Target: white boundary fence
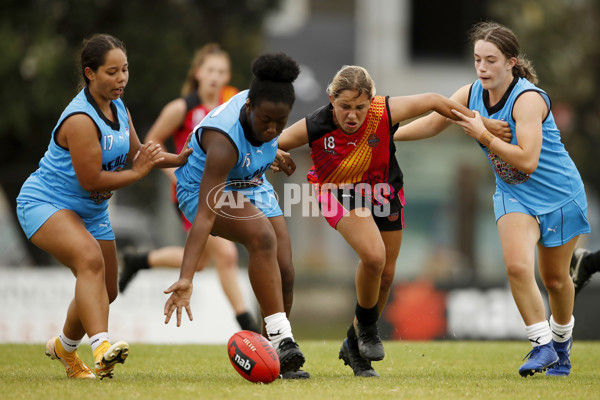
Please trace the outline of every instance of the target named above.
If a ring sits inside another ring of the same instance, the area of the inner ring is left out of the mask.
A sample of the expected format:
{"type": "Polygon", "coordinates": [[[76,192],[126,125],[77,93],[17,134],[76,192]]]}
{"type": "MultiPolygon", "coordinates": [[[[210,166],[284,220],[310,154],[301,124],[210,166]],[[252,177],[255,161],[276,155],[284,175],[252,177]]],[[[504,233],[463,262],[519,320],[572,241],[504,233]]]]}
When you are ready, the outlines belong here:
{"type": "MultiPolygon", "coordinates": [[[[165,301],[169,297],[162,292],[178,279],[179,270],[160,269],[140,271],[125,292],[119,295],[110,308],[109,333],[111,340],[124,340],[134,343],[184,343],[225,344],[233,333],[240,330],[229,302],[225,296],[214,267],[196,274],[194,281],[194,290],[191,302],[194,320],[190,322],[184,311],[181,327],[177,328],[175,313],[169,325],[165,325],[163,312],[165,301]]],[[[0,267],[0,343],[44,343],[61,332],[67,309],[74,292],[75,278],[66,267],[33,268],[29,267],[0,267]]],[[[255,317],[257,308],[255,299],[249,283],[246,269],[240,269],[240,280],[246,301],[255,317]]]]}

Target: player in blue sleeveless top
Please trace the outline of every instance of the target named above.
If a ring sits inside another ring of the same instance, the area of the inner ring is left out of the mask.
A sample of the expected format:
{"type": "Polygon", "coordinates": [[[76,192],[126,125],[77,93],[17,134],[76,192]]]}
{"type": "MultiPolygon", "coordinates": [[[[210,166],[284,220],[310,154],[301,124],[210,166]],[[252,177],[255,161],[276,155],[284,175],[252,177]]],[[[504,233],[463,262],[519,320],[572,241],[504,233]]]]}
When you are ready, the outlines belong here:
{"type": "MultiPolygon", "coordinates": [[[[231,77],[231,64],[229,54],[216,43],[208,43],[195,52],[181,91],[182,96],[166,104],[146,135],[145,140],[163,145],[171,137],[177,153],[181,151],[189,134],[200,121],[214,108],[228,100],[239,91],[228,84],[231,77]]],[[[210,264],[214,265],[224,292],[233,310],[240,329],[261,332],[254,317],[248,308],[241,289],[238,264],[238,249],[233,242],[211,235],[195,271],[201,271],[210,264]]],[[[119,277],[119,291],[123,292],[140,270],[167,267],[180,269],[183,257],[184,247],[171,245],[144,252],[123,251],[123,262],[119,277]]],[[[162,169],[171,182],[173,204],[178,208],[175,192],[176,184],[175,169],[162,169]]],[[[178,209],[185,233],[191,228],[191,224],[178,209]]]]}
{"type": "MultiPolygon", "coordinates": [[[[518,372],[524,377],[547,370],[546,375],[565,376],[571,372],[570,351],[572,342],[574,290],[569,271],[572,254],[580,235],[591,232],[587,217],[587,203],[583,182],[574,164],[563,145],[551,111],[551,103],[547,94],[535,86],[537,78],[530,62],[521,56],[517,38],[508,28],[493,22],[476,24],[469,35],[474,47],[475,68],[478,76],[477,82],[459,89],[452,98],[476,111],[475,117],[471,118],[454,111],[461,121],[455,123],[464,128],[466,133],[477,140],[493,167],[496,178],[496,191],[494,195],[494,209],[508,277],[513,297],[526,326],[526,333],[533,347],[518,372]],[[500,140],[486,130],[481,121],[481,116],[506,120],[514,133],[510,144],[500,140]],[[549,297],[551,316],[548,322],[542,296],[535,279],[535,253],[536,247],[540,275],[549,297]]],[[[395,140],[410,140],[432,136],[444,129],[449,123],[444,117],[433,114],[399,129],[395,136],[395,140]]]]}
{"type": "Polygon", "coordinates": [[[182,267],[179,280],[164,292],[172,294],[165,304],[166,324],[175,310],[179,327],[183,308],[191,321],[192,317],[189,301],[192,293],[192,282],[196,266],[210,234],[241,243],[249,252],[248,270],[250,281],[264,317],[263,331],[278,353],[283,377],[307,378],[309,374],[299,369],[306,360],[294,340],[288,317],[292,306],[294,273],[292,262],[290,240],[285,221],[272,186],[263,174],[271,165],[277,153],[279,135],[285,126],[295,99],[293,82],[300,72],[296,62],[284,54],[264,54],[252,63],[252,71],[255,76],[248,90],[241,92],[210,112],[195,129],[189,145],[193,151],[187,164],[177,170],[177,196],[181,210],[192,225],[186,242],[182,267]]]}
{"type": "Polygon", "coordinates": [[[81,54],[81,70],[84,83],[83,88],[65,109],[53,130],[49,146],[37,169],[24,183],[17,199],[17,214],[21,225],[28,238],[37,246],[51,254],[59,261],[71,269],[76,278],[75,296],[69,307],[62,333],[47,342],[46,355],[62,362],[70,378],[95,378],[95,374],[78,358],[77,349],[84,335],[88,334],[94,355],[96,376],[112,378],[115,364],[124,362],[130,346],[122,340],[111,345],[108,334],[108,318],[109,304],[117,297],[117,256],[114,236],[108,216],[108,201],[113,191],[133,183],[149,173],[153,167],[174,167],[184,164],[192,150],[185,150],[179,155],[161,152],[161,147],[150,143],[142,146],[133,127],[128,111],[121,98],[129,76],[127,57],[124,44],[110,35],[95,35],[85,41],[81,54]],[[131,168],[123,169],[130,162],[131,168]]]}

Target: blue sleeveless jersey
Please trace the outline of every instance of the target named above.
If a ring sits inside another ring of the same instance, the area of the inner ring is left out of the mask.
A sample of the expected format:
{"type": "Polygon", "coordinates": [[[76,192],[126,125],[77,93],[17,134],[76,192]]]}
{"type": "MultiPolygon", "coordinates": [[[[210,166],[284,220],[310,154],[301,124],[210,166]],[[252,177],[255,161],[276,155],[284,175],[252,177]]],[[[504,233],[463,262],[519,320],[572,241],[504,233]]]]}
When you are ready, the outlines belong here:
{"type": "Polygon", "coordinates": [[[468,108],[479,111],[483,117],[507,121],[513,133],[511,144],[518,145],[518,138],[516,132],[516,124],[512,116],[514,104],[520,95],[528,91],[534,91],[540,94],[548,105],[549,113],[542,125],[543,138],[541,151],[537,168],[532,174],[528,175],[518,170],[502,160],[494,154],[486,147],[480,144],[494,170],[497,190],[512,195],[522,204],[531,210],[534,215],[546,214],[563,206],[584,192],[584,185],[577,169],[561,141],[560,132],[557,127],[551,109],[551,103],[548,95],[543,91],[524,78],[519,78],[509,94],[503,107],[490,115],[483,101],[483,89],[479,80],[475,81],[470,89],[468,108]]]}
{"type": "Polygon", "coordinates": [[[206,161],[206,154],[200,145],[203,129],[209,129],[221,132],[228,137],[237,150],[237,160],[235,165],[228,175],[225,190],[241,190],[262,185],[266,188],[273,188],[264,175],[274,160],[278,146],[278,137],[259,146],[254,146],[246,139],[240,119],[240,113],[247,100],[248,89],[237,94],[225,103],[214,109],[194,128],[195,134],[189,145],[193,151],[186,164],[176,170],[177,184],[187,191],[198,194],[200,184],[206,161]]]}
{"type": "Polygon", "coordinates": [[[66,119],[74,114],[86,114],[92,119],[96,126],[100,135],[100,144],[102,151],[102,169],[106,171],[118,171],[124,167],[129,151],[129,119],[125,105],[121,99],[112,102],[111,106],[118,118],[117,122],[110,121],[103,115],[87,88],[83,88],[64,110],[52,132],[50,143],[46,152],[40,161],[39,167],[26,181],[21,189],[18,200],[23,201],[45,201],[58,204],[74,211],[84,218],[88,218],[106,210],[108,206],[107,200],[111,197],[112,192],[99,193],[85,191],[78,182],[69,151],[56,143],[56,134],[66,119]]]}

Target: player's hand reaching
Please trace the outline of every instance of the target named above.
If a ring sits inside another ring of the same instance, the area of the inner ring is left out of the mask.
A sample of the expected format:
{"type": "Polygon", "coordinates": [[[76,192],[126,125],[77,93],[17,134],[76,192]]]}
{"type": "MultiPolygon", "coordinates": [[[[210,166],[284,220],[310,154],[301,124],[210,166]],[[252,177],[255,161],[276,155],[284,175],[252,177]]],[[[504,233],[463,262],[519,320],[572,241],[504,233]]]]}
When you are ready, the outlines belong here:
{"type": "Polygon", "coordinates": [[[288,152],[278,149],[276,156],[270,168],[273,172],[278,172],[283,171],[288,177],[295,171],[296,167],[295,163],[288,152]]]}
{"type": "Polygon", "coordinates": [[[155,144],[151,141],[142,145],[136,154],[133,160],[132,170],[136,172],[142,177],[147,175],[152,169],[155,165],[164,160],[164,157],[158,157],[162,150],[161,146],[159,144],[155,144]]]}
{"type": "Polygon", "coordinates": [[[191,322],[193,319],[190,303],[190,299],[193,291],[193,285],[191,281],[187,279],[180,279],[163,292],[166,294],[172,293],[171,294],[166,303],[164,308],[165,324],[168,324],[171,318],[173,312],[176,308],[177,324],[178,328],[181,324],[182,312],[184,308],[191,322]]]}
{"type": "Polygon", "coordinates": [[[495,136],[505,142],[510,143],[512,136],[512,132],[507,121],[487,118],[483,118],[486,129],[495,136]]]}
{"type": "Polygon", "coordinates": [[[472,118],[470,118],[456,110],[452,109],[452,113],[455,114],[460,120],[450,120],[455,124],[460,126],[464,129],[466,134],[476,139],[480,137],[482,132],[486,130],[486,129],[481,116],[478,111],[474,111],[475,116],[472,118]]]}
{"type": "Polygon", "coordinates": [[[187,161],[188,158],[191,154],[193,150],[190,146],[189,148],[188,145],[193,135],[193,132],[188,135],[188,136],[184,145],[182,148],[181,152],[179,153],[178,158],[179,165],[184,165],[187,161]]]}

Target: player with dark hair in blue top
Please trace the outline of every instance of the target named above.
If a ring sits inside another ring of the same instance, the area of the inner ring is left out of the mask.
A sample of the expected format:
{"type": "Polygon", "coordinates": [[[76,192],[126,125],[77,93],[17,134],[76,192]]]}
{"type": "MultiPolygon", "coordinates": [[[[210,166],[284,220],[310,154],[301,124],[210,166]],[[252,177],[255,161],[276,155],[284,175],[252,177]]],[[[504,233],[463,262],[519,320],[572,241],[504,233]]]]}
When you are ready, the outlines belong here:
{"type": "Polygon", "coordinates": [[[264,318],[264,333],[279,354],[282,376],[294,378],[307,378],[309,374],[299,369],[306,360],[294,340],[288,317],[292,306],[294,274],[289,233],[272,186],[263,174],[272,164],[277,154],[279,136],[286,124],[295,99],[293,83],[299,73],[298,63],[282,53],[261,55],[252,63],[253,80],[249,89],[241,92],[211,111],[195,129],[189,145],[194,151],[187,164],[177,170],[177,196],[181,210],[192,224],[186,243],[179,280],[164,292],[171,295],[165,305],[166,324],[176,309],[177,326],[180,326],[183,308],[191,321],[192,317],[190,302],[194,272],[209,235],[215,235],[240,243],[246,247],[249,253],[248,271],[251,284],[264,318]]]}
{"type": "Polygon", "coordinates": [[[99,34],[84,41],[81,56],[82,89],[66,108],[54,128],[48,148],[37,169],[24,183],[17,199],[17,214],[22,228],[31,241],[71,269],[76,278],[75,295],[69,307],[63,330],[59,337],[50,339],[46,346],[46,353],[50,358],[59,360],[64,366],[70,378],[96,378],[78,356],[77,349],[84,335],[88,334],[94,355],[96,376],[112,378],[115,364],[124,362],[130,346],[122,340],[111,345],[108,333],[109,304],[117,297],[117,255],[114,236],[108,216],[108,201],[113,191],[133,183],[148,174],[153,167],[171,167],[183,165],[192,150],[187,148],[179,155],[161,152],[161,147],[151,143],[141,145],[128,112],[121,98],[129,77],[129,69],[125,47],[121,41],[109,35],[99,34]],[[131,168],[123,169],[130,162],[131,168]]]}
{"type": "MultiPolygon", "coordinates": [[[[474,47],[474,59],[478,80],[459,89],[451,98],[477,112],[474,118],[470,118],[454,110],[460,121],[452,121],[464,128],[466,133],[477,140],[493,167],[496,178],[496,191],[493,198],[495,215],[507,273],[513,297],[526,327],[526,333],[533,347],[518,372],[524,377],[547,370],[546,375],[565,376],[571,372],[570,351],[572,342],[574,289],[569,273],[572,255],[579,236],[591,232],[587,217],[587,202],[583,183],[575,165],[563,145],[552,114],[549,96],[536,86],[537,77],[529,61],[521,55],[517,38],[511,30],[495,22],[483,22],[474,26],[469,35],[474,47]],[[510,143],[503,142],[485,129],[481,117],[506,120],[514,133],[510,143]],[[548,293],[551,316],[548,322],[542,296],[535,278],[536,247],[540,276],[548,293]]],[[[443,130],[451,122],[439,115],[432,114],[398,129],[394,140],[412,140],[432,136],[443,130]]]]}

